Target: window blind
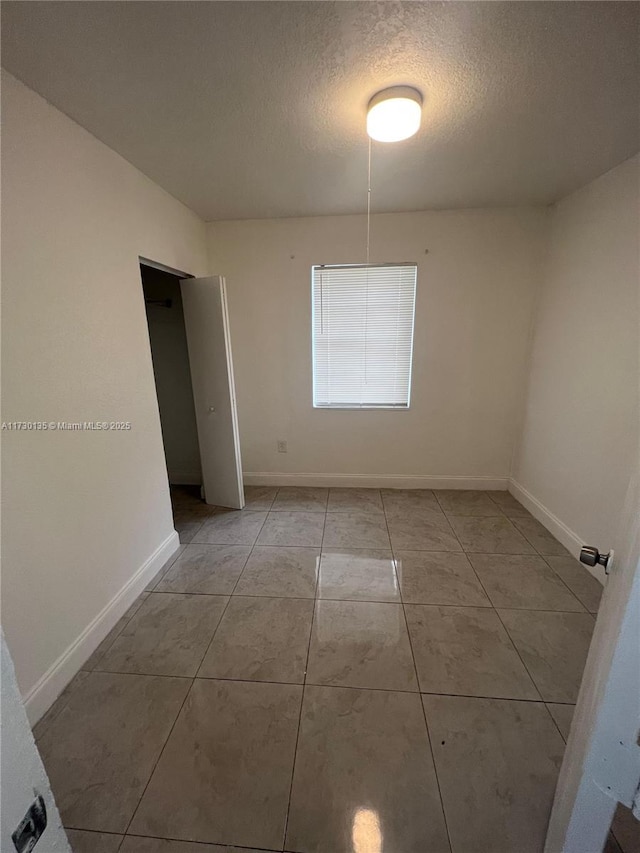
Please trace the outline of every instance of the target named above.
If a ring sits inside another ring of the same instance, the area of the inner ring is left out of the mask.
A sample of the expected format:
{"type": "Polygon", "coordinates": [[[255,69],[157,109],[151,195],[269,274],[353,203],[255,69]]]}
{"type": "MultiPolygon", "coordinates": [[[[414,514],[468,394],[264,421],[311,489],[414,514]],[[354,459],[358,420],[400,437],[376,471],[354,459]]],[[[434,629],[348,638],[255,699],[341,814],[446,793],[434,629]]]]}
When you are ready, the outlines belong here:
{"type": "Polygon", "coordinates": [[[342,408],[409,407],[417,268],[415,264],[313,266],[312,271],[313,390],[313,407],[342,408]]]}

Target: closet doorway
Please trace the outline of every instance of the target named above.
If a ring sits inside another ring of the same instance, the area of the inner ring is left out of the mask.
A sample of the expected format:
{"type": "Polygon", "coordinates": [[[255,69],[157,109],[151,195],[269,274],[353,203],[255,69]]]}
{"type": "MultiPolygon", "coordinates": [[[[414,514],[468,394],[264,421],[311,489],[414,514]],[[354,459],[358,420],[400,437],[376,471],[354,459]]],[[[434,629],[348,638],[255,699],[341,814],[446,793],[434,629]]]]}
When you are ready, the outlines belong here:
{"type": "Polygon", "coordinates": [[[140,267],[168,476],[171,486],[201,488],[202,498],[210,505],[240,509],[244,506],[244,495],[230,334],[225,282],[223,277],[194,278],[141,258],[140,267]]]}

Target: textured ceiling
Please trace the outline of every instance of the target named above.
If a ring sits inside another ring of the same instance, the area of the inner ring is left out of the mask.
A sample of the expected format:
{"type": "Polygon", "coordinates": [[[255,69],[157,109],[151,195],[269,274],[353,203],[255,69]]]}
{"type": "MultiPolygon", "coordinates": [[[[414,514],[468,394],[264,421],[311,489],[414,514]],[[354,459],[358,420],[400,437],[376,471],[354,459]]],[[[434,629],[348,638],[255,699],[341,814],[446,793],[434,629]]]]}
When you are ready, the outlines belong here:
{"type": "Polygon", "coordinates": [[[389,211],[552,202],[635,153],[639,147],[639,3],[630,2],[2,2],[2,60],[5,67],[207,220],[362,212],[366,204],[367,137],[365,131],[366,102],[379,88],[404,83],[420,88],[425,97],[422,129],[411,141],[373,147],[373,211],[389,211]]]}

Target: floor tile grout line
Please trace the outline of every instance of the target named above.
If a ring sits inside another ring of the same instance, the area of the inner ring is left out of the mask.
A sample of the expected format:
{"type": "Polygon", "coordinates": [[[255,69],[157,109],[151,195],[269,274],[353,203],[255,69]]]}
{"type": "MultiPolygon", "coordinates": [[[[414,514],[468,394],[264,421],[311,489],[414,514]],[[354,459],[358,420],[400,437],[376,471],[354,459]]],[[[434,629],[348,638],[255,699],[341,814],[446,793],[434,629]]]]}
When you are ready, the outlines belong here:
{"type": "MultiPolygon", "coordinates": [[[[241,576],[244,571],[253,551],[256,546],[257,540],[259,536],[261,531],[259,531],[250,553],[245,564],[241,573],[237,580],[233,590],[230,597],[229,601],[231,600],[231,596],[235,595],[235,591],[238,585],[241,576]]],[[[302,512],[308,510],[289,510],[285,509],[281,510],[274,510],[273,505],[275,502],[278,494],[280,490],[278,489],[275,496],[271,507],[267,512],[267,518],[269,513],[269,512],[276,511],[289,511],[293,512],[298,511],[302,512]]],[[[312,624],[310,628],[308,647],[307,654],[307,666],[308,664],[308,657],[311,640],[311,634],[312,628],[315,609],[315,603],[312,612],[312,624]]],[[[314,591],[314,597],[312,600],[315,602],[317,599],[317,587],[319,580],[318,575],[316,578],[316,587],[314,591]]],[[[324,510],[322,511],[325,517],[323,525],[323,538],[324,536],[324,526],[326,523],[326,505],[324,510]]],[[[267,519],[265,517],[261,530],[265,523],[267,519]]],[[[327,489],[327,501],[328,499],[329,493],[327,489]]],[[[302,698],[301,701],[301,706],[300,715],[302,708],[302,698]]],[[[296,751],[297,749],[297,738],[296,740],[296,751]]],[[[295,762],[295,751],[294,753],[294,764],[295,762]]],[[[292,772],[292,783],[293,781],[293,770],[292,772]]],[[[292,547],[301,547],[299,546],[289,546],[292,547]]],[[[305,678],[306,676],[306,667],[305,669],[305,678]]],[[[286,825],[285,827],[285,836],[286,834],[286,825]]],[[[299,725],[300,723],[300,716],[299,718],[299,725]]],[[[318,553],[318,558],[320,555],[318,553]]],[[[275,598],[277,596],[272,596],[275,598]]],[[[213,643],[213,637],[212,640],[213,643]]],[[[288,818],[288,812],[287,815],[288,818]]]]}
{"type": "Polygon", "coordinates": [[[486,588],[482,582],[475,568],[471,559],[467,555],[467,560],[477,580],[479,585],[483,591],[492,608],[495,610],[495,606],[486,588]]]}
{"type": "MultiPolygon", "coordinates": [[[[173,589],[169,590],[158,590],[148,594],[151,595],[173,595],[195,597],[224,598],[230,597],[232,593],[231,592],[209,593],[197,591],[185,590],[176,590],[173,589]]],[[[244,570],[244,566],[241,572],[244,570]]]]}
{"type": "Polygon", "coordinates": [[[582,607],[584,611],[588,611],[587,607],[584,604],[564,580],[547,561],[543,555],[539,555],[540,557],[565,587],[569,593],[578,603],[582,607]]]}
{"type": "Polygon", "coordinates": [[[191,679],[191,683],[186,690],[184,698],[162,746],[155,761],[141,795],[139,798],[131,817],[124,832],[125,837],[127,835],[139,809],[152,779],[168,743],[190,695],[196,677],[191,679]]]}
{"type": "MultiPolygon", "coordinates": [[[[397,571],[397,563],[396,552],[392,543],[388,519],[385,509],[385,521],[393,555],[394,569],[396,576],[405,625],[412,658],[417,686],[419,692],[421,687],[414,650],[408,623],[405,604],[400,581],[397,571]]],[[[452,850],[451,836],[445,812],[442,790],[436,766],[435,758],[423,702],[420,691],[418,694],[424,722],[426,734],[432,761],[433,770],[436,781],[444,825],[449,845],[450,851],[452,850]]],[[[434,491],[435,500],[439,503],[437,496],[434,491]]],[[[457,539],[456,531],[453,531],[453,535],[457,539]]]]}
{"type": "MultiPolygon", "coordinates": [[[[436,501],[443,515],[444,519],[448,526],[450,531],[455,539],[457,540],[463,552],[464,552],[464,547],[457,534],[439,498],[438,497],[437,490],[432,490],[436,501]]],[[[391,538],[389,524],[389,520],[385,510],[385,518],[387,522],[387,529],[388,527],[390,542],[391,538]]],[[[411,550],[409,549],[398,549],[401,550],[411,550]]]]}
{"type": "MultiPolygon", "coordinates": [[[[171,675],[166,675],[166,677],[173,677],[196,678],[199,670],[213,640],[216,634],[231,600],[233,592],[226,594],[210,594],[213,598],[228,598],[205,651],[197,667],[195,676],[187,676],[179,675],[175,676],[171,675]]],[[[188,596],[205,595],[198,593],[184,593],[163,590],[154,593],[154,591],[147,593],[147,597],[151,595],[190,595],[188,596]]],[[[234,585],[233,589],[235,590],[240,577],[244,569],[244,565],[234,585]]],[[[115,672],[112,670],[97,669],[97,666],[93,671],[110,672],[115,672]]],[[[153,674],[151,673],[142,673],[138,672],[130,673],[123,672],[119,674],[153,674]]],[[[103,659],[113,646],[112,643],[105,652],[103,659]]],[[[125,630],[131,620],[129,620],[123,628],[125,630]]],[[[119,632],[117,639],[121,636],[122,632],[119,632]]],[[[248,561],[251,551],[246,559],[248,561]]],[[[136,616],[138,611],[132,615],[136,616]]]]}
{"type": "Polygon", "coordinates": [[[324,518],[322,536],[320,540],[320,546],[319,546],[321,554],[320,557],[320,562],[318,565],[318,573],[314,598],[317,596],[317,592],[319,581],[320,569],[321,557],[324,547],[324,543],[326,532],[327,514],[325,511],[325,516],[324,518]]]}
{"type": "MultiPolygon", "coordinates": [[[[516,644],[508,630],[497,609],[493,603],[486,588],[477,572],[476,573],[471,560],[469,560],[481,586],[487,597],[492,602],[492,607],[511,644],[522,664],[536,692],[540,697],[543,702],[542,697],[538,686],[524,660],[516,644]]],[[[510,608],[502,608],[506,610],[510,608]]]]}
{"type": "MultiPolygon", "coordinates": [[[[195,597],[224,598],[231,597],[235,599],[242,598],[267,599],[271,599],[293,601],[332,601],[380,604],[399,604],[399,598],[395,599],[374,599],[342,598],[317,596],[311,597],[312,596],[271,595],[251,593],[213,593],[160,591],[155,595],[177,595],[195,597]]],[[[444,604],[436,606],[458,606],[444,604]]],[[[431,602],[425,602],[426,606],[431,602]]]]}
{"type": "MultiPolygon", "coordinates": [[[[498,608],[494,608],[500,620],[523,664],[539,695],[543,697],[534,678],[526,664],[515,641],[512,637],[507,626],[502,619],[498,608]]],[[[520,612],[537,612],[584,615],[589,615],[593,617],[593,615],[586,612],[576,611],[517,611],[520,612]]],[[[499,608],[503,610],[514,610],[514,608],[499,608]]],[[[551,701],[555,701],[542,698],[542,702],[551,701]]],[[[584,666],[581,675],[581,682],[584,672],[584,666]]],[[[571,703],[562,703],[565,704],[573,704],[571,703]]]]}
{"type": "MultiPolygon", "coordinates": [[[[91,674],[92,670],[86,670],[80,669],[75,674],[47,710],[31,728],[36,745],[44,736],[51,726],[55,721],[55,719],[50,721],[42,730],[36,731],[39,725],[52,710],[54,706],[61,698],[65,690],[69,688],[72,682],[81,672],[86,674],[87,676],[91,674]]],[[[63,703],[57,711],[56,718],[65,710],[71,700],[71,696],[68,694],[63,703]]]]}
{"type": "MultiPolygon", "coordinates": [[[[191,544],[194,536],[198,534],[205,522],[216,513],[213,513],[205,518],[204,517],[198,526],[197,530],[193,531],[188,541],[183,542],[180,538],[180,534],[177,530],[179,536],[180,544],[182,545],[191,544]]],[[[174,531],[175,529],[175,520],[174,522],[174,531]]]]}
{"type": "MultiPolygon", "coordinates": [[[[524,554],[520,555],[516,554],[497,554],[494,556],[502,556],[509,557],[516,556],[535,557],[543,561],[543,562],[562,582],[572,595],[582,606],[586,607],[583,603],[573,591],[562,577],[549,562],[549,558],[555,555],[544,555],[536,551],[536,554],[524,554]]],[[[483,553],[475,552],[475,556],[491,556],[483,553]]]]}
{"type": "MultiPolygon", "coordinates": [[[[567,555],[559,554],[554,555],[552,554],[546,554],[542,553],[536,545],[531,540],[526,534],[525,532],[520,530],[520,528],[516,526],[512,519],[512,524],[520,534],[531,546],[538,555],[544,559],[545,557],[550,556],[565,556],[567,555]]],[[[539,522],[534,518],[537,523],[544,528],[545,532],[556,542],[561,545],[553,534],[552,534],[539,522]]]]}
{"type": "Polygon", "coordinates": [[[179,675],[164,673],[141,671],[112,670],[100,669],[96,669],[95,672],[105,674],[136,677],[138,676],[146,678],[159,678],[180,679],[185,681],[192,680],[198,676],[192,675],[179,675]]]}
{"type": "MultiPolygon", "coordinates": [[[[260,514],[264,513],[264,518],[262,523],[256,534],[256,536],[253,542],[243,542],[245,543],[237,542],[197,542],[192,539],[188,544],[203,545],[207,545],[230,546],[235,545],[254,548],[258,538],[266,522],[269,515],[269,511],[260,511],[260,514]]],[[[253,512],[258,513],[258,511],[249,510],[249,512],[253,512]]],[[[236,510],[241,513],[245,510],[236,510]]]]}
{"type": "MultiPolygon", "coordinates": [[[[420,548],[400,547],[398,550],[420,553],[450,553],[492,556],[538,556],[542,558],[560,556],[562,555],[546,555],[536,552],[512,552],[478,551],[464,548],[453,530],[453,534],[461,546],[461,550],[449,551],[441,547],[435,548],[420,548]]],[[[180,544],[219,547],[252,547],[247,544],[223,542],[187,542],[180,544]]],[[[284,544],[270,545],[261,544],[256,542],[257,547],[268,548],[316,548],[321,546],[305,545],[288,545],[284,544]]],[[[392,550],[389,548],[363,548],[353,547],[349,550],[392,550]]],[[[374,516],[370,514],[358,513],[349,514],[361,515],[373,519],[380,519],[380,514],[374,516]]],[[[338,515],[342,513],[323,513],[326,515],[338,515]]],[[[326,546],[330,549],[334,549],[339,546],[326,546]]],[[[312,513],[318,516],[322,513],[312,513]]],[[[469,515],[463,518],[471,518],[469,515]]],[[[397,520],[392,518],[391,522],[397,520]]],[[[444,520],[448,521],[445,515],[444,520]]]]}
{"type": "MultiPolygon", "coordinates": [[[[219,620],[203,655],[198,665],[194,679],[197,678],[204,661],[212,645],[225,616],[237,587],[256,546],[257,539],[259,535],[259,531],[252,545],[241,570],[237,577],[219,620]]],[[[266,520],[266,516],[263,522],[263,527],[266,520]]]]}
{"type": "MultiPolygon", "coordinates": [[[[104,650],[99,659],[97,664],[90,669],[84,669],[84,666],[97,650],[98,646],[84,662],[76,674],[82,671],[89,673],[95,671],[103,671],[98,669],[100,663],[111,649],[143,605],[143,600],[122,626],[120,630],[113,638],[111,642],[104,650]]],[[[152,593],[145,588],[136,598],[128,610],[145,594],[145,599],[152,593]]],[[[116,624],[114,628],[118,625],[116,624]]]]}
{"type": "MultiPolygon", "coordinates": [[[[156,761],[148,778],[143,791],[133,812],[130,820],[125,831],[125,835],[127,834],[141,805],[147,790],[177,723],[192,691],[198,672],[216,634],[222,620],[231,600],[231,595],[230,595],[214,631],[210,641],[196,670],[196,675],[192,677],[191,682],[187,690],[183,701],[170,729],[169,733],[160,750],[156,761]]],[[[239,579],[239,575],[234,586],[234,590],[239,579]]],[[[252,550],[247,557],[248,560],[252,550]]]]}
{"type": "MultiPolygon", "coordinates": [[[[548,707],[548,703],[545,702],[544,704],[547,711],[552,721],[564,742],[566,747],[567,741],[567,737],[565,737],[553,715],[548,707]]],[[[557,703],[551,703],[554,704],[559,704],[557,703]]]]}
{"type": "Polygon", "coordinates": [[[420,700],[425,726],[434,769],[434,773],[440,798],[442,812],[450,850],[453,853],[454,848],[447,818],[439,775],[433,747],[431,730],[429,729],[428,716],[426,710],[424,701],[421,693],[420,700]]]}
{"type": "Polygon", "coordinates": [[[232,595],[229,595],[209,642],[197,666],[195,675],[193,677],[194,681],[197,678],[204,661],[212,645],[232,599],[232,595]]]}
{"type": "Polygon", "coordinates": [[[184,676],[162,675],[151,673],[137,673],[109,671],[108,674],[129,677],[164,679],[180,679],[184,681],[213,681],[255,684],[271,684],[285,686],[305,686],[343,690],[368,691],[390,693],[400,693],[408,695],[438,695],[454,697],[477,699],[491,699],[501,701],[513,701],[535,703],[549,703],[574,707],[576,703],[552,699],[517,697],[504,695],[460,693],[448,693],[441,691],[433,691],[420,689],[412,690],[393,688],[336,684],[311,681],[301,682],[265,680],[211,676],[184,676]]]}
{"type": "Polygon", "coordinates": [[[70,825],[63,822],[63,829],[94,834],[100,834],[121,836],[124,833],[118,832],[114,832],[110,830],[98,830],[90,828],[80,827],[75,827],[70,825]]]}
{"type": "MultiPolygon", "coordinates": [[[[472,569],[491,604],[494,609],[498,609],[482,581],[471,559],[468,556],[467,559],[472,569]]],[[[579,611],[551,610],[547,608],[533,608],[508,606],[501,609],[525,610],[539,612],[582,612],[579,611]]],[[[540,555],[513,555],[497,554],[492,556],[504,556],[508,557],[515,556],[538,556],[547,564],[543,557],[540,555]]],[[[581,601],[572,593],[573,596],[580,605],[585,609],[581,601]]],[[[489,556],[491,555],[481,555],[484,556],[489,556]]]]}
{"type": "MultiPolygon", "coordinates": [[[[524,668],[536,692],[540,697],[542,702],[544,701],[537,683],[526,664],[515,642],[501,616],[497,608],[494,605],[493,609],[509,640],[524,668]]],[[[487,595],[488,594],[482,582],[479,578],[481,584],[487,595]]],[[[511,609],[509,608],[501,608],[504,609],[511,609]]]]}
{"type": "MultiPolygon", "coordinates": [[[[149,839],[163,841],[169,841],[194,845],[207,846],[213,843],[214,847],[217,846],[217,842],[194,842],[188,839],[171,836],[160,836],[136,833],[115,833],[110,831],[106,832],[99,830],[87,829],[68,825],[64,825],[63,829],[77,832],[119,836],[121,840],[117,850],[119,850],[127,838],[134,839],[149,839]]],[[[282,851],[276,851],[271,848],[253,847],[249,848],[245,845],[234,844],[231,846],[239,851],[245,850],[258,853],[282,853],[282,851]]]]}
{"type": "Polygon", "coordinates": [[[270,512],[307,512],[319,514],[323,512],[326,516],[329,496],[329,489],[327,486],[327,493],[323,510],[313,509],[293,509],[285,506],[282,509],[274,508],[277,501],[277,497],[281,489],[282,488],[316,488],[318,487],[279,487],[278,492],[274,498],[270,512]]]}
{"type": "MultiPolygon", "coordinates": [[[[495,501],[491,495],[492,490],[486,490],[486,493],[491,501],[497,506],[501,513],[507,517],[508,517],[504,509],[495,501]]],[[[508,492],[507,490],[507,494],[509,494],[508,492]]],[[[503,490],[498,490],[501,491],[503,490]]]]}
{"type": "MultiPolygon", "coordinates": [[[[265,510],[260,509],[255,511],[266,511],[267,513],[271,511],[274,503],[277,497],[281,487],[274,487],[275,493],[272,498],[267,509],[265,510]]],[[[243,489],[247,487],[243,484],[243,489]]],[[[246,504],[243,509],[247,509],[246,504]]],[[[250,506],[249,508],[250,512],[251,510],[250,506]]]]}
{"type": "MultiPolygon", "coordinates": [[[[167,841],[198,846],[209,846],[213,844],[214,849],[218,846],[218,842],[200,842],[178,837],[170,836],[143,835],[139,833],[126,833],[122,838],[121,845],[127,838],[136,839],[149,839],[163,841],[167,841]]],[[[232,844],[233,850],[244,851],[251,853],[282,853],[282,851],[277,851],[272,848],[254,847],[250,848],[245,845],[232,844]]],[[[99,832],[101,831],[78,829],[79,828],[69,826],[64,828],[82,832],[99,832]]],[[[229,846],[224,844],[220,847],[222,851],[229,846]]],[[[103,833],[108,834],[120,835],[120,833],[103,833]]]]}
{"type": "Polygon", "coordinates": [[[384,514],[387,531],[392,549],[393,561],[403,615],[406,630],[413,664],[415,677],[418,690],[418,699],[421,707],[429,749],[431,756],[434,775],[438,792],[444,825],[449,845],[449,851],[453,850],[450,833],[445,811],[441,786],[436,767],[435,758],[424,707],[424,703],[421,697],[420,687],[421,688],[417,665],[407,618],[405,606],[399,577],[397,571],[397,563],[395,551],[391,542],[391,536],[387,516],[385,510],[384,514]]]}
{"type": "Polygon", "coordinates": [[[440,508],[440,509],[444,514],[444,509],[442,504],[438,496],[437,492],[434,488],[433,492],[436,502],[440,508]]]}
{"type": "MultiPolygon", "coordinates": [[[[311,645],[312,641],[316,609],[318,600],[317,595],[320,579],[322,555],[322,546],[326,525],[327,514],[326,512],[323,527],[323,533],[320,548],[320,553],[316,558],[317,570],[311,621],[303,679],[300,703],[299,715],[293,757],[293,762],[291,772],[291,778],[285,820],[282,843],[282,849],[286,848],[286,841],[288,830],[296,763],[298,754],[298,749],[307,680],[311,645]]],[[[327,503],[329,495],[327,493],[327,503]]]]}
{"type": "Polygon", "coordinates": [[[185,546],[181,543],[174,553],[156,575],[154,579],[155,581],[153,587],[148,586],[142,591],[145,592],[150,593],[154,591],[174,565],[182,554],[185,546]]]}
{"type": "Polygon", "coordinates": [[[266,511],[269,513],[301,513],[319,515],[327,514],[327,510],[315,508],[304,508],[283,506],[279,508],[272,508],[266,511]]]}
{"type": "MultiPolygon", "coordinates": [[[[569,586],[567,582],[564,579],[548,560],[548,557],[554,555],[539,555],[545,563],[554,573],[565,586],[569,591],[578,601],[587,612],[591,612],[587,606],[579,597],[569,586]]],[[[585,568],[584,571],[588,571],[585,568]]],[[[591,574],[587,572],[587,574],[591,574]]]]}
{"type": "MultiPolygon", "coordinates": [[[[490,496],[490,490],[479,490],[490,498],[497,510],[496,516],[489,516],[475,515],[471,514],[467,516],[461,516],[464,517],[474,518],[505,517],[509,518],[504,511],[490,496]]],[[[447,516],[456,516],[460,517],[460,512],[449,512],[443,505],[438,495],[438,491],[442,491],[444,490],[432,490],[436,500],[442,512],[447,516]]],[[[477,491],[475,490],[459,490],[462,491],[477,491]]]]}
{"type": "MultiPolygon", "coordinates": [[[[260,529],[252,546],[246,560],[230,594],[230,598],[234,595],[236,590],[254,552],[257,547],[265,547],[263,546],[258,546],[257,543],[259,535],[268,517],[268,511],[262,526],[260,529]]],[[[278,489],[274,497],[274,501],[277,496],[279,489],[278,489]]]]}
{"type": "Polygon", "coordinates": [[[559,702],[550,700],[546,700],[542,698],[533,698],[506,696],[500,696],[485,694],[480,695],[476,694],[454,693],[448,693],[429,691],[421,691],[420,695],[427,696],[445,696],[451,698],[458,698],[514,702],[523,702],[531,704],[544,704],[548,702],[555,704],[568,705],[573,707],[573,703],[559,702]]]}

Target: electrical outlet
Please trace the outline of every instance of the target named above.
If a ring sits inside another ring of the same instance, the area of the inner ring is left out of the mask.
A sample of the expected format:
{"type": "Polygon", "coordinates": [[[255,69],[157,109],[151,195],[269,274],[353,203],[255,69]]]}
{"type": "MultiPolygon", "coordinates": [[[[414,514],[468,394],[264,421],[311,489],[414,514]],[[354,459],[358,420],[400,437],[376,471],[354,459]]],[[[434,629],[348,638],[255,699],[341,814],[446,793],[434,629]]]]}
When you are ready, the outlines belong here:
{"type": "Polygon", "coordinates": [[[277,451],[281,453],[286,453],[287,451],[287,442],[282,440],[278,440],[277,443],[277,451]]]}
{"type": "Polygon", "coordinates": [[[33,802],[28,811],[16,829],[12,834],[12,838],[15,848],[18,853],[29,853],[33,850],[44,831],[47,825],[47,818],[46,809],[43,797],[40,794],[33,802]]]}

